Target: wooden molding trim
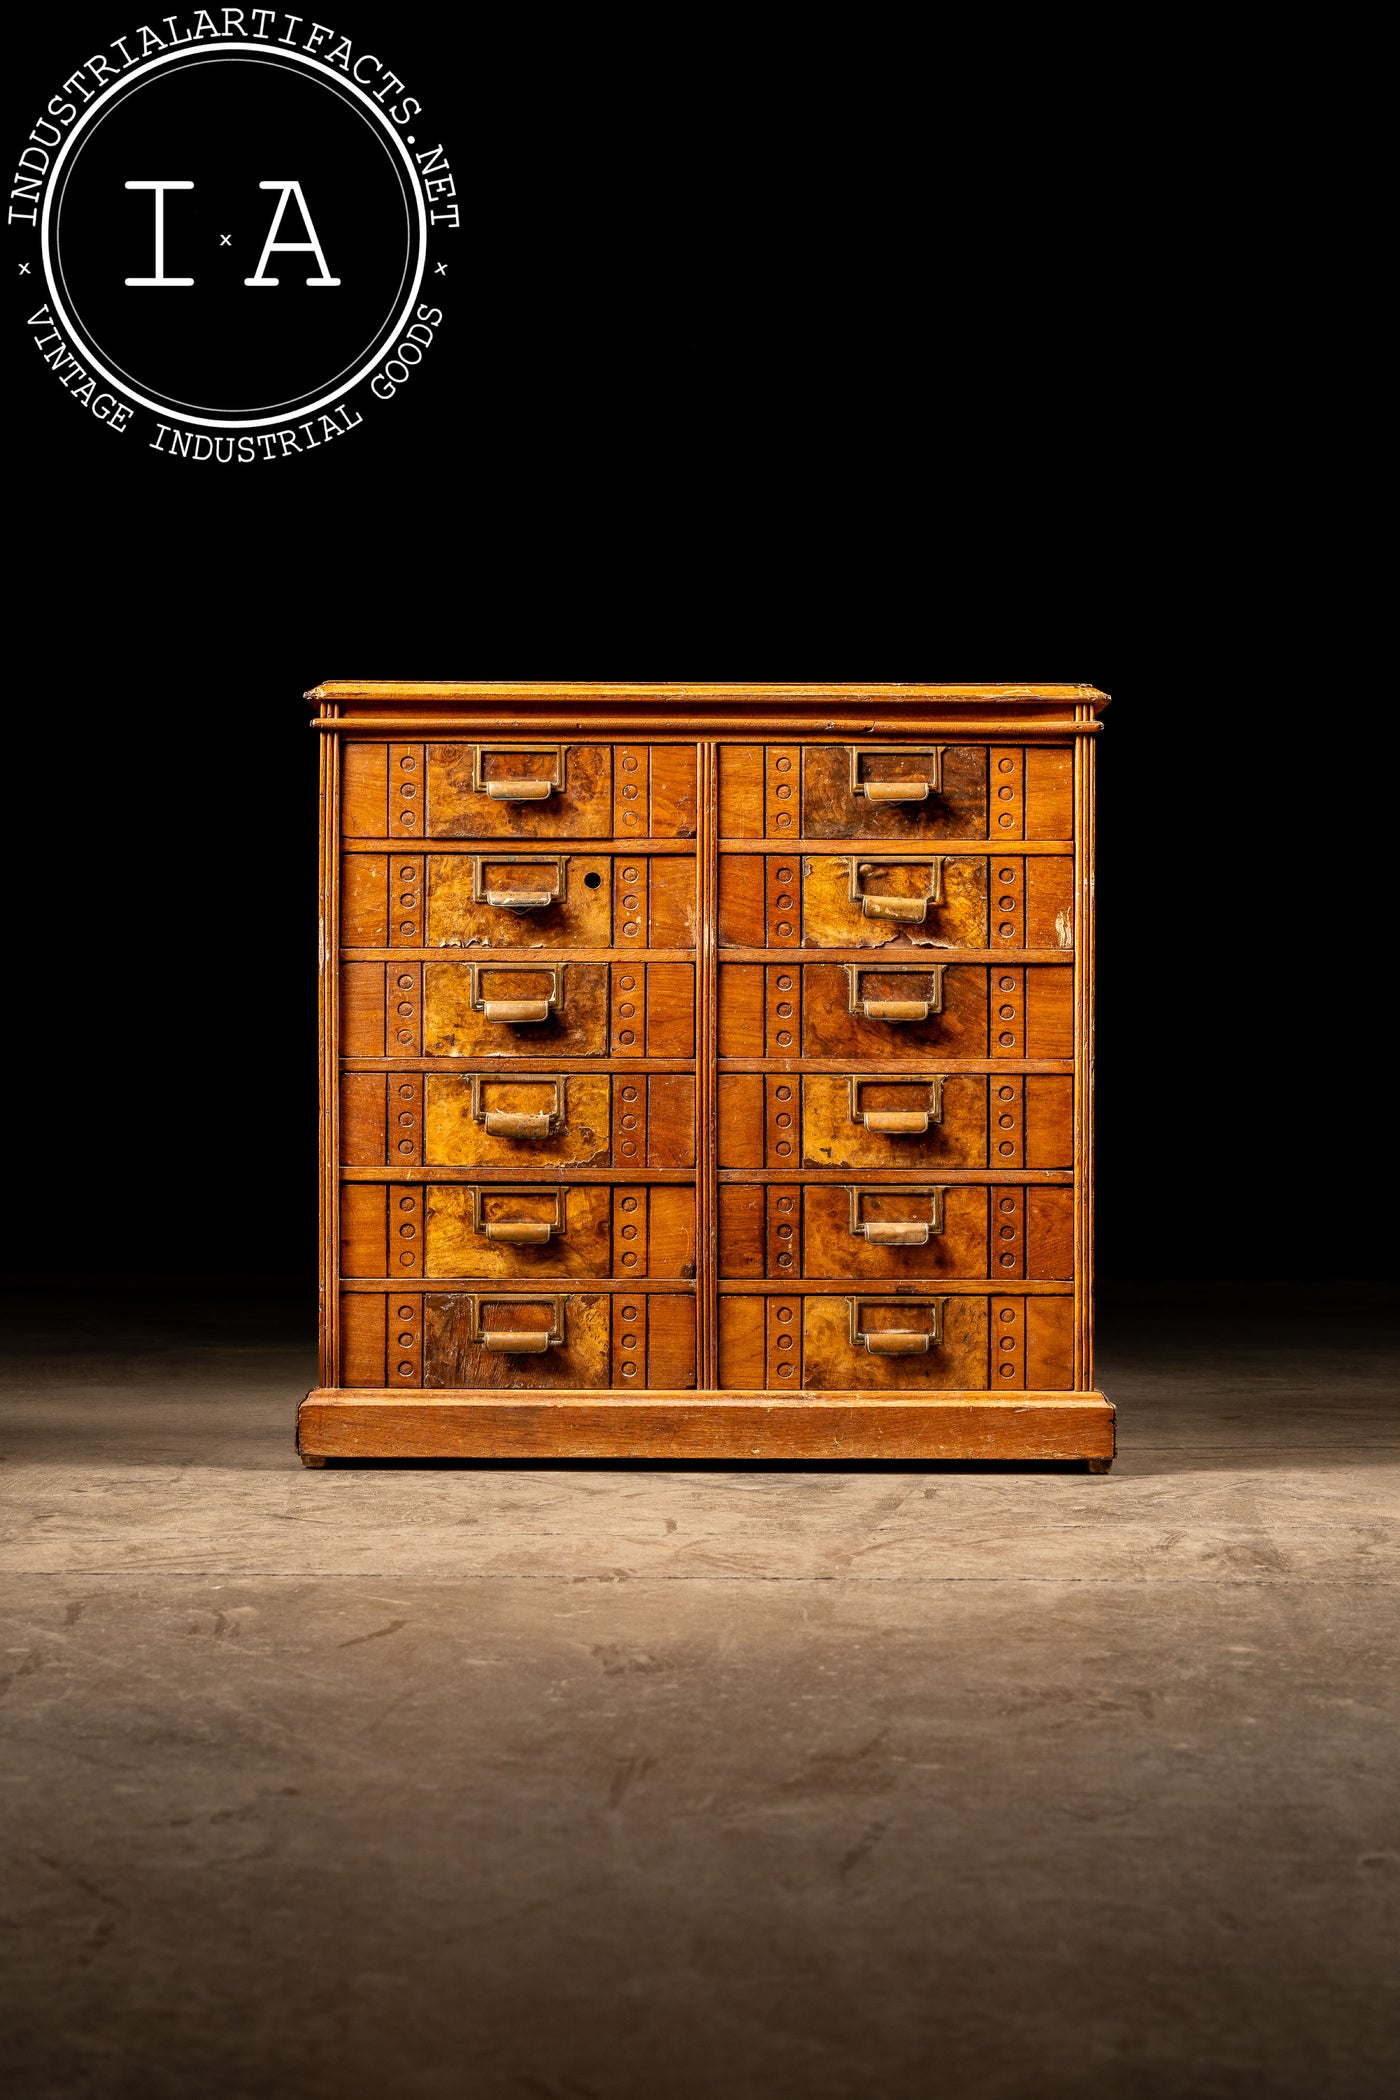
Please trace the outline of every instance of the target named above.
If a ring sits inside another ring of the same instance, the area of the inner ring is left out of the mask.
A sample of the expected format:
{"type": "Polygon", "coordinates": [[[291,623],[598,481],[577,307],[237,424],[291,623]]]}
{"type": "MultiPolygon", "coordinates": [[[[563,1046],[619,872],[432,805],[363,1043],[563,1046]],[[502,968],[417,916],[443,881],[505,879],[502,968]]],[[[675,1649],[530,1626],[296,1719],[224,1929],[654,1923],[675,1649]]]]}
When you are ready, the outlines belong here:
{"type": "MultiPolygon", "coordinates": [[[[857,718],[836,719],[790,715],[764,700],[765,718],[789,734],[820,742],[847,742],[865,734],[913,735],[979,741],[1013,736],[1024,745],[1093,735],[1103,726],[1096,720],[1032,716],[1005,718],[974,715],[962,721],[929,716],[889,720],[857,718]]],[[[478,714],[445,716],[396,715],[318,716],[309,725],[316,731],[346,735],[471,736],[486,728],[494,732],[527,726],[526,721],[484,707],[478,714]]],[[[601,712],[588,715],[529,716],[528,727],[533,733],[596,736],[605,740],[626,735],[645,736],[651,741],[686,743],[694,740],[678,729],[675,717],[601,712]]],[[[754,713],[727,715],[692,704],[693,723],[707,735],[752,739],[755,723],[754,713]]]]}
{"type": "Polygon", "coordinates": [[[646,699],[677,703],[734,702],[742,698],[779,702],[834,702],[848,705],[934,703],[950,706],[1048,702],[1107,707],[1111,697],[1092,685],[1073,683],[849,683],[717,682],[439,681],[350,680],[323,682],[304,696],[308,703],[319,706],[360,702],[418,702],[434,704],[468,701],[499,704],[544,705],[591,700],[630,705],[646,699]]]}
{"type": "Polygon", "coordinates": [[[1086,1460],[1103,1465],[1115,1452],[1115,1410],[1101,1393],[948,1393],[923,1399],[879,1399],[853,1392],[779,1399],[767,1394],[706,1389],[685,1393],[645,1392],[616,1397],[585,1391],[538,1392],[515,1398],[493,1395],[471,1398],[321,1388],[311,1391],[298,1412],[298,1449],[305,1463],[368,1458],[629,1458],[667,1464],[677,1460],[1086,1460]]]}

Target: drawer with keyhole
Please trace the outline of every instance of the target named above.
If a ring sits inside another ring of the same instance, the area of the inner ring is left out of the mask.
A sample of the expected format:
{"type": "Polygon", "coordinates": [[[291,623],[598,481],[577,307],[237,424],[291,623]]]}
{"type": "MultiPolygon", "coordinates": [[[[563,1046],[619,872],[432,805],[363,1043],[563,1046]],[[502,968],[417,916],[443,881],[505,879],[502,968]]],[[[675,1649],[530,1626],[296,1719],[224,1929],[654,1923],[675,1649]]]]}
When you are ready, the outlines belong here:
{"type": "Polygon", "coordinates": [[[696,866],[693,853],[603,853],[503,849],[495,851],[388,854],[354,847],[342,855],[341,942],[346,949],[464,948],[561,951],[581,949],[629,951],[694,948],[696,936],[696,866]]]}

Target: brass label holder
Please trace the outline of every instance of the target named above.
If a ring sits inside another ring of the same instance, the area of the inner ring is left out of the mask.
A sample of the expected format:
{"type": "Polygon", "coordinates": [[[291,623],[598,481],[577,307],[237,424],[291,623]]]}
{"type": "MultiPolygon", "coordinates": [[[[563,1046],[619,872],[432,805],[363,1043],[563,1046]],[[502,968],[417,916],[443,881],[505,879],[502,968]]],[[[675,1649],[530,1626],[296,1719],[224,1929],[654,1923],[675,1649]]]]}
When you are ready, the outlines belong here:
{"type": "Polygon", "coordinates": [[[901,1296],[897,1298],[883,1297],[848,1298],[850,1343],[854,1349],[863,1346],[870,1355],[902,1355],[925,1354],[942,1343],[945,1297],[914,1298],[901,1296]],[[863,1329],[860,1325],[861,1308],[875,1306],[926,1307],[932,1315],[929,1329],[863,1329]]]}
{"type": "Polygon", "coordinates": [[[474,746],[473,754],[472,788],[495,800],[546,801],[553,793],[563,791],[566,774],[565,746],[559,744],[493,743],[474,746]],[[536,778],[485,780],[483,764],[485,757],[491,753],[518,755],[546,755],[553,759],[553,770],[548,780],[536,778]]]}
{"type": "Polygon", "coordinates": [[[541,1354],[564,1343],[566,1333],[564,1300],[562,1296],[499,1296],[489,1293],[468,1296],[469,1317],[468,1340],[493,1352],[516,1354],[541,1354]],[[483,1299],[492,1306],[545,1305],[551,1309],[551,1325],[548,1331],[536,1329],[483,1329],[480,1323],[480,1310],[483,1299]]]}
{"type": "Polygon", "coordinates": [[[567,1233],[565,1202],[566,1189],[562,1186],[518,1185],[513,1186],[495,1185],[484,1188],[480,1185],[470,1185],[467,1190],[472,1230],[494,1243],[516,1245],[547,1245],[555,1238],[564,1238],[567,1233]],[[517,1197],[521,1196],[553,1198],[554,1212],[552,1219],[487,1219],[483,1208],[487,1197],[517,1197]]]}
{"type": "Polygon", "coordinates": [[[943,976],[947,965],[895,965],[873,963],[844,965],[849,984],[849,1015],[896,1024],[923,1020],[943,1010],[943,976]],[[928,999],[922,1000],[861,999],[860,982],[863,975],[872,973],[930,979],[928,999]]]}
{"type": "Polygon", "coordinates": [[[848,1080],[850,1120],[874,1134],[905,1135],[923,1135],[931,1125],[942,1121],[944,1075],[911,1075],[907,1081],[902,1076],[884,1075],[879,1080],[851,1075],[848,1080]],[[860,1088],[868,1084],[927,1086],[929,1098],[928,1109],[923,1111],[861,1110],[859,1103],[860,1088]]]}
{"type": "Polygon", "coordinates": [[[567,858],[559,857],[486,854],[471,856],[473,903],[518,913],[546,909],[564,901],[567,884],[567,858]],[[538,867],[554,869],[554,886],[548,891],[490,889],[484,886],[483,864],[499,867],[538,867]]]}
{"type": "Polygon", "coordinates": [[[861,905],[863,918],[923,925],[930,904],[937,905],[942,903],[943,856],[934,856],[923,862],[911,862],[907,860],[863,860],[852,858],[849,862],[849,902],[861,905]],[[929,889],[923,896],[913,897],[871,895],[863,887],[864,877],[879,869],[905,865],[926,866],[929,872],[929,889]]]}
{"type": "Polygon", "coordinates": [[[850,747],[850,789],[852,796],[878,803],[910,803],[926,801],[930,794],[940,794],[942,786],[942,762],[945,746],[867,745],[850,747]],[[931,762],[931,774],[927,781],[908,780],[904,781],[874,782],[862,779],[860,768],[862,756],[891,753],[907,756],[927,756],[931,762]]]}
{"type": "Polygon", "coordinates": [[[491,963],[472,961],[469,965],[470,974],[469,987],[471,1010],[482,1014],[490,1022],[509,1025],[533,1025],[543,1023],[561,1011],[561,966],[501,960],[491,963]],[[481,991],[481,974],[483,970],[537,971],[549,974],[550,990],[546,997],[495,999],[486,998],[481,991]]]}
{"type": "Polygon", "coordinates": [[[538,1139],[557,1134],[565,1125],[566,1079],[561,1075],[508,1079],[489,1074],[471,1074],[471,1120],[483,1125],[488,1134],[515,1138],[538,1139]],[[482,1088],[484,1084],[526,1084],[552,1087],[555,1103],[551,1109],[537,1112],[488,1110],[482,1104],[482,1088]]]}
{"type": "Polygon", "coordinates": [[[851,1236],[862,1237],[872,1246],[926,1246],[930,1237],[943,1232],[945,1188],[941,1186],[864,1186],[848,1185],[850,1212],[849,1231],[851,1236]],[[889,1196],[928,1197],[930,1206],[930,1216],[927,1222],[915,1220],[873,1222],[860,1219],[860,1206],[863,1196],[889,1196]]]}

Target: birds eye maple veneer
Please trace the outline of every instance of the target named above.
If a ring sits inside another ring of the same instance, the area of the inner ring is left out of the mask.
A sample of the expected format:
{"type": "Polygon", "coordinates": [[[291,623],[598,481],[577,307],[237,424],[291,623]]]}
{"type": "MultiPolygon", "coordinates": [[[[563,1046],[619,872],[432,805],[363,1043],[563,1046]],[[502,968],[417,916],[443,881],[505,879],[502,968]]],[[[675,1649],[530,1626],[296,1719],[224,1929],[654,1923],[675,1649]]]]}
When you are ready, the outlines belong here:
{"type": "Polygon", "coordinates": [[[335,684],[315,690],[322,754],[322,1383],[300,1407],[299,1448],[306,1463],[367,1457],[890,1458],[1112,1461],[1115,1411],[1093,1385],[1091,1308],[1093,760],[1105,695],[1083,685],[335,684]]]}

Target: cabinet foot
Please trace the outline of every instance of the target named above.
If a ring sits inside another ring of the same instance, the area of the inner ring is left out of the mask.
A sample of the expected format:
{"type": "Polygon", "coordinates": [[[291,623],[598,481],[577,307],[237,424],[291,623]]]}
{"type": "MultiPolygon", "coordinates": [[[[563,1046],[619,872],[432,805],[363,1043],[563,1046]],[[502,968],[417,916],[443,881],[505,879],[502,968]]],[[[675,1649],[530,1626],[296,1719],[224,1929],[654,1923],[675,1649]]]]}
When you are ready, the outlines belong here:
{"type": "Polygon", "coordinates": [[[1110,1472],[1113,1462],[1112,1457],[1092,1457],[1085,1460],[1086,1471],[1092,1474],[1102,1475],[1110,1472]]]}

